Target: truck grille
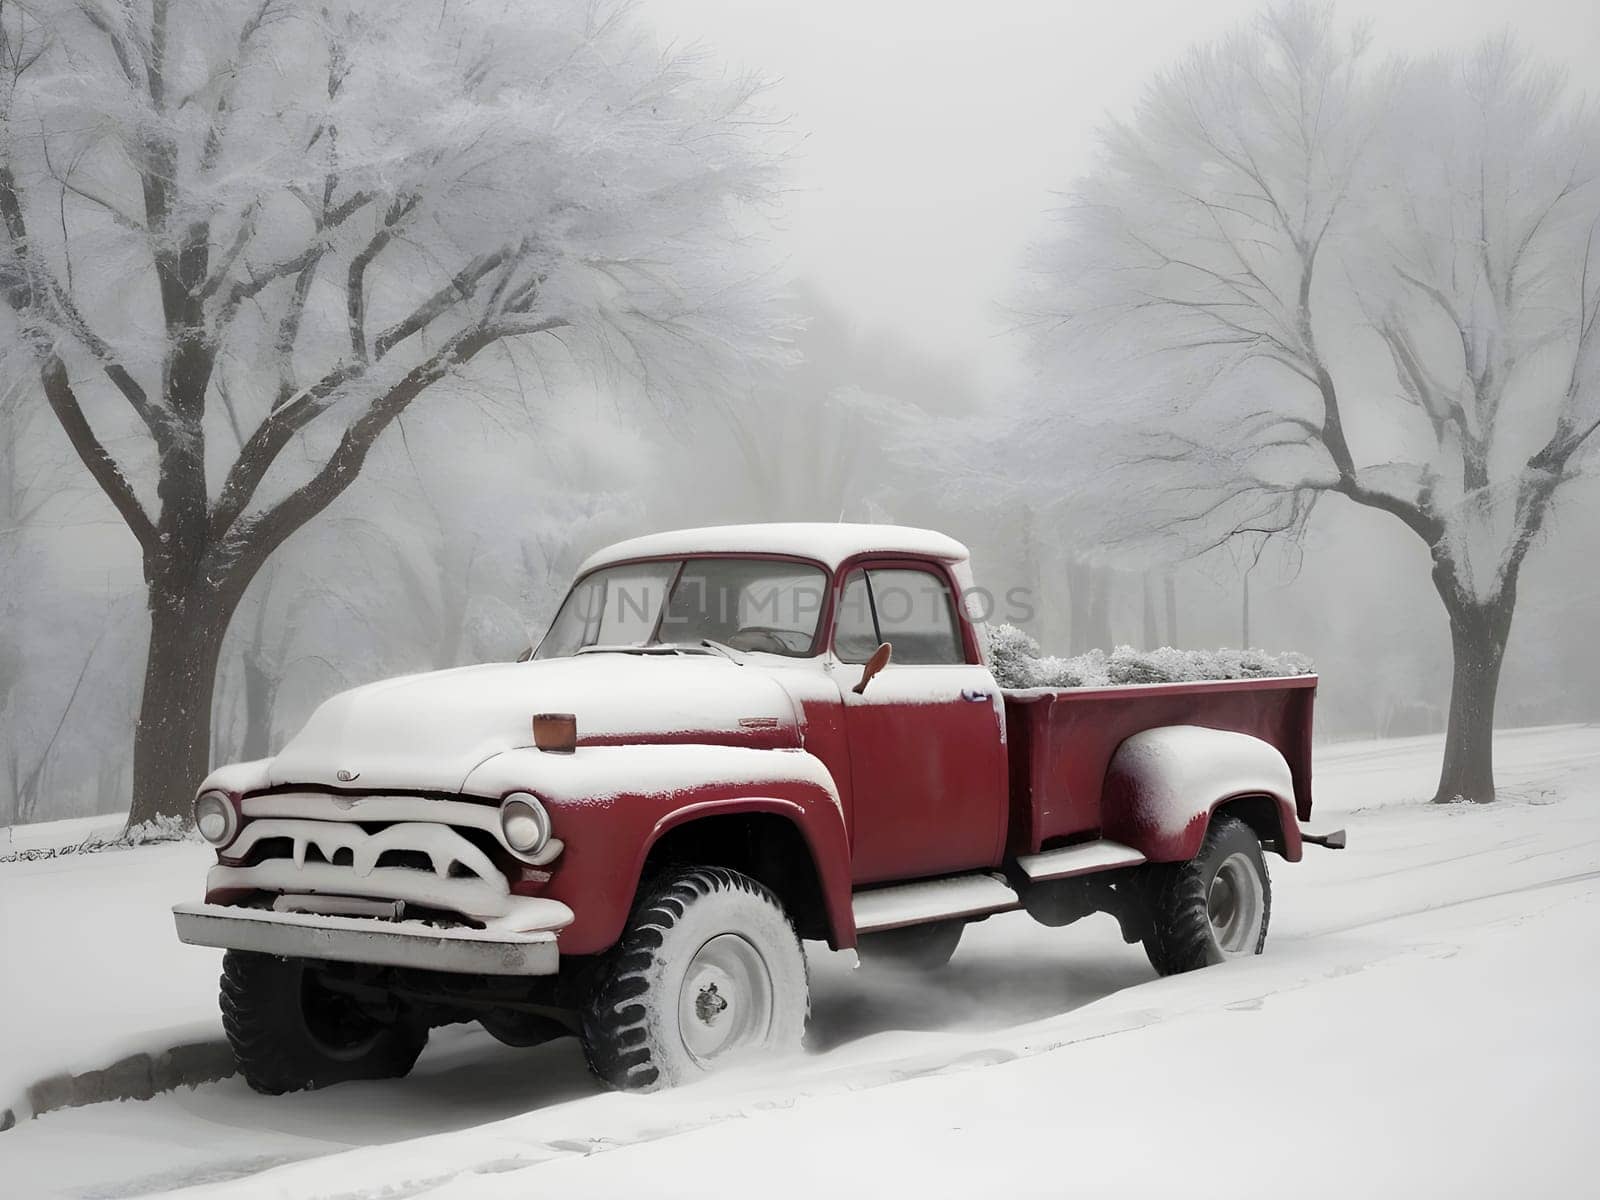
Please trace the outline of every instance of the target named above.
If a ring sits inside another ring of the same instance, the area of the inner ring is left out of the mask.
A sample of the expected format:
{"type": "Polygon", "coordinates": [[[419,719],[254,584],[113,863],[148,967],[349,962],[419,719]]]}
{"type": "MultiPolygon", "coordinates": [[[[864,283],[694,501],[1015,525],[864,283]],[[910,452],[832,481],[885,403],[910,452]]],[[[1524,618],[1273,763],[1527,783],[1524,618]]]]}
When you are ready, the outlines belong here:
{"type": "Polygon", "coordinates": [[[241,802],[246,823],[207,883],[212,888],[241,888],[295,895],[316,894],[403,901],[408,907],[451,915],[477,925],[514,926],[516,910],[527,901],[511,894],[507,874],[496,862],[500,850],[498,809],[493,805],[422,797],[293,792],[248,796],[241,802]]]}

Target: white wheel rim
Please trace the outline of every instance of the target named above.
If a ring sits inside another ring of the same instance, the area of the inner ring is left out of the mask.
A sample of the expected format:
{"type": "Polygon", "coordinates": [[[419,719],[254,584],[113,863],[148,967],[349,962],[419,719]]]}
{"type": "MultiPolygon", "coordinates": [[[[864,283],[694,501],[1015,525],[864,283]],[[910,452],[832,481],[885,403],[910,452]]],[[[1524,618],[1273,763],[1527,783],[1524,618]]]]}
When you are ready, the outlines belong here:
{"type": "Polygon", "coordinates": [[[1236,852],[1223,861],[1213,878],[1208,890],[1207,905],[1213,939],[1222,954],[1229,957],[1255,954],[1259,945],[1261,925],[1265,908],[1263,884],[1254,864],[1246,854],[1236,852]]]}
{"type": "Polygon", "coordinates": [[[769,1039],[774,1013],[774,984],[765,959],[753,944],[737,934],[720,934],[707,941],[690,961],[680,989],[679,1026],[685,1049],[694,1060],[704,1066],[738,1051],[763,1045],[769,1039]]]}

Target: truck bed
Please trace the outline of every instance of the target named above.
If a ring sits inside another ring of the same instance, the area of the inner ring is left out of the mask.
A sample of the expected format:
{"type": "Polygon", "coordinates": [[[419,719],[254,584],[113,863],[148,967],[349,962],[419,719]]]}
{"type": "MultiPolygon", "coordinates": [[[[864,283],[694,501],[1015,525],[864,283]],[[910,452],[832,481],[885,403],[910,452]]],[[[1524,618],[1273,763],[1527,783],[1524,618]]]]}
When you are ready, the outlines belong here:
{"type": "Polygon", "coordinates": [[[1190,725],[1254,735],[1277,748],[1290,766],[1299,820],[1309,820],[1311,809],[1311,731],[1316,675],[1238,680],[1167,683],[1068,689],[1002,689],[1006,713],[1011,804],[1009,854],[1018,855],[1100,835],[1102,824],[1102,787],[1112,755],[1126,738],[1157,726],[1190,725]]]}

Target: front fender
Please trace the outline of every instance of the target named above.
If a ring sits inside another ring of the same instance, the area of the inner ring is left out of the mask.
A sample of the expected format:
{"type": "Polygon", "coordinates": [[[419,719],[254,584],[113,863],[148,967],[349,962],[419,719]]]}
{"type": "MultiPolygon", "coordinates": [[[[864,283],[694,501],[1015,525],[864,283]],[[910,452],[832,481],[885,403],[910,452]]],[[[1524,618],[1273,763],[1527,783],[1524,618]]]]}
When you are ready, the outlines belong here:
{"type": "Polygon", "coordinates": [[[1184,725],[1156,728],[1129,737],[1119,746],[1108,768],[1103,794],[1104,836],[1137,848],[1151,862],[1185,861],[1198,854],[1213,812],[1227,803],[1249,797],[1265,797],[1276,809],[1277,829],[1264,832],[1276,838],[1280,854],[1289,861],[1298,861],[1303,855],[1290,769],[1282,753],[1265,740],[1237,732],[1184,725]]]}
{"type": "Polygon", "coordinates": [[[236,800],[244,794],[265,789],[271,785],[271,767],[274,759],[266,758],[227,764],[216,768],[202,781],[195,793],[196,797],[208,790],[219,790],[233,796],[236,800]]]}
{"type": "Polygon", "coordinates": [[[576,916],[558,937],[563,955],[596,954],[612,947],[623,931],[651,846],[668,831],[699,818],[748,812],[778,815],[796,825],[811,853],[836,945],[853,945],[855,936],[850,904],[848,840],[840,801],[830,773],[816,757],[803,751],[681,744],[582,747],[567,755],[520,749],[494,756],[471,772],[465,791],[490,798],[525,789],[541,798],[566,849],[550,868],[550,880],[513,888],[564,902],[576,916]]]}
{"type": "Polygon", "coordinates": [[[855,935],[848,837],[837,796],[808,795],[803,791],[789,797],[749,794],[749,785],[735,780],[699,788],[694,796],[681,796],[682,803],[664,814],[639,854],[633,876],[640,877],[651,849],[667,833],[691,822],[710,817],[754,813],[777,816],[789,821],[799,832],[812,858],[830,931],[830,944],[837,949],[855,946],[855,935]]]}

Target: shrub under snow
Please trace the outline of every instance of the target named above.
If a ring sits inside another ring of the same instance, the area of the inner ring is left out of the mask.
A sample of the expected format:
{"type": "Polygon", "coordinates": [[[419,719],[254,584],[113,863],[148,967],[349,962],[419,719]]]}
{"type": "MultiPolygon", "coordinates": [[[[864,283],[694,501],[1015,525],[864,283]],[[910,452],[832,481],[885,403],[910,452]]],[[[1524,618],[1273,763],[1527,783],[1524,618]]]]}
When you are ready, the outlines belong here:
{"type": "Polygon", "coordinates": [[[1000,624],[989,627],[990,664],[998,682],[1005,688],[1055,687],[1062,688],[1169,682],[1205,681],[1309,675],[1314,670],[1308,658],[1295,652],[1273,655],[1256,649],[1181,650],[1168,647],[1146,652],[1121,645],[1108,655],[1099,649],[1070,658],[1044,654],[1036,640],[1014,625],[1000,624]]]}
{"type": "Polygon", "coordinates": [[[159,815],[151,820],[127,827],[115,837],[107,838],[92,835],[79,842],[64,846],[46,846],[22,850],[0,856],[0,864],[22,861],[35,861],[164,843],[202,840],[196,830],[181,818],[159,815]]]}

